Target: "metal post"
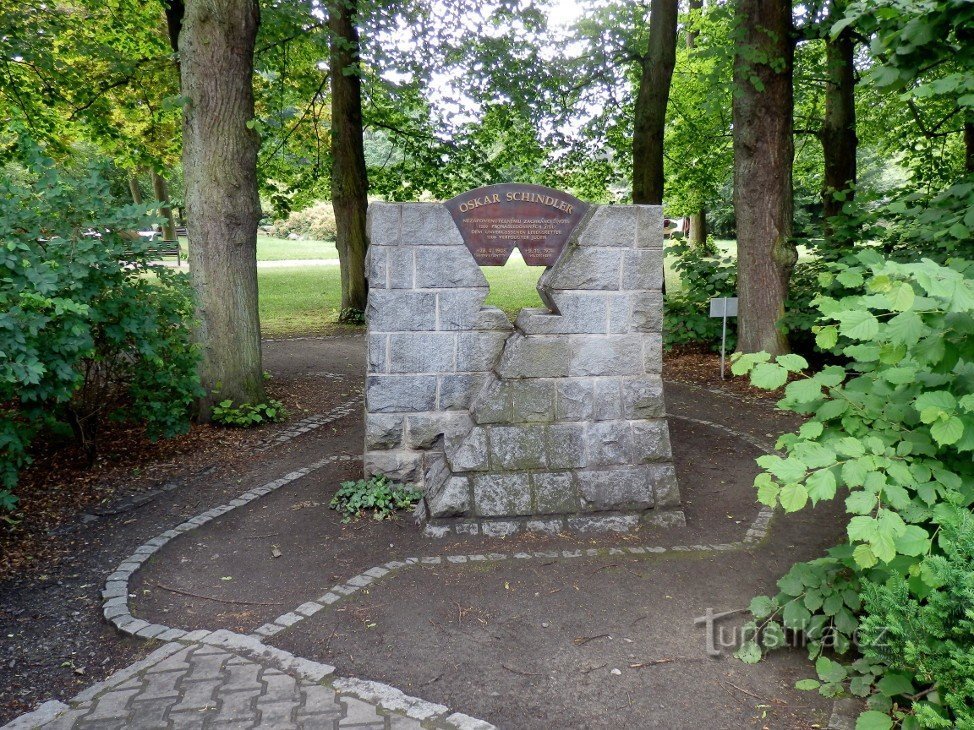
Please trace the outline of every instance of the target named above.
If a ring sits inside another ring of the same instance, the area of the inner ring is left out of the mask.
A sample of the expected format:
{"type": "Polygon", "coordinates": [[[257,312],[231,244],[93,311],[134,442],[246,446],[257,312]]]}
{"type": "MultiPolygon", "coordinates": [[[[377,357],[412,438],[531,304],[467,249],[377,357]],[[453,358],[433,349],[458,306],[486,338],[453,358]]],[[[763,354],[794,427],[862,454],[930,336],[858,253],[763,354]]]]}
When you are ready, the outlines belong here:
{"type": "Polygon", "coordinates": [[[725,380],[725,361],[726,341],[727,319],[727,305],[725,300],[724,305],[724,309],[722,321],[722,343],[721,350],[720,373],[721,380],[725,380]]]}

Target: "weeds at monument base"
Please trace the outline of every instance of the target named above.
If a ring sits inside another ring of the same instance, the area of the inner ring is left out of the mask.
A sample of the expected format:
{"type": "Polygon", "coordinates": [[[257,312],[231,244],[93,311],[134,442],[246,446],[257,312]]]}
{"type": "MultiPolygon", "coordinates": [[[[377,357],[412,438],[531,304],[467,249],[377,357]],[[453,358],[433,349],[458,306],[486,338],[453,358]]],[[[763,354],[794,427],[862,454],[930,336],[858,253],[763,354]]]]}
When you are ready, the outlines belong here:
{"type": "Polygon", "coordinates": [[[371,512],[374,520],[391,519],[397,510],[410,510],[422,497],[422,492],[409,484],[397,484],[382,476],[374,476],[366,480],[364,479],[342,482],[340,488],[330,503],[330,507],[343,514],[343,524],[362,517],[364,513],[371,512]]]}

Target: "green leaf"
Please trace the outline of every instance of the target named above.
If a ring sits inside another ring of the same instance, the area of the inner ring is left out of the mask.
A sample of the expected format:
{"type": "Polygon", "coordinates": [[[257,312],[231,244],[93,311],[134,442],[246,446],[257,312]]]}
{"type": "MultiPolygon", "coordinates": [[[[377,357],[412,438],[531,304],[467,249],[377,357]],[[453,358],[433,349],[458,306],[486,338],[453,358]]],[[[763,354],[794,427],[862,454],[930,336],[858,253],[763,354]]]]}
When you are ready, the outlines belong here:
{"type": "Polygon", "coordinates": [[[822,681],[830,683],[836,683],[844,681],[849,673],[845,666],[826,657],[819,657],[816,661],[815,666],[817,674],[822,681]]]}
{"type": "Polygon", "coordinates": [[[787,380],[788,373],[786,369],[774,363],[761,363],[755,367],[751,373],[751,382],[756,387],[769,390],[773,390],[781,387],[787,380]]]}
{"type": "Polygon", "coordinates": [[[855,730],[890,730],[893,726],[893,721],[887,714],[873,710],[869,710],[860,714],[856,720],[855,730]]]}
{"type": "Polygon", "coordinates": [[[879,322],[871,312],[859,309],[841,312],[836,315],[836,319],[840,322],[839,328],[840,334],[857,340],[872,340],[879,331],[879,322]]]}
{"type": "Polygon", "coordinates": [[[925,554],[929,548],[930,544],[929,535],[925,529],[917,525],[908,525],[903,533],[897,536],[894,541],[897,551],[903,555],[912,556],[919,556],[925,554]]]}
{"type": "Polygon", "coordinates": [[[785,368],[790,372],[798,372],[807,369],[809,366],[807,360],[798,354],[787,354],[781,355],[776,358],[777,364],[785,368]]]}
{"type": "Polygon", "coordinates": [[[809,497],[812,501],[814,505],[823,500],[830,500],[835,496],[837,485],[835,476],[831,469],[822,469],[811,474],[806,481],[806,485],[809,497]]]}
{"type": "Polygon", "coordinates": [[[833,442],[834,447],[838,453],[849,457],[856,458],[863,456],[865,453],[865,448],[860,440],[850,437],[843,437],[833,442]]]}
{"type": "Polygon", "coordinates": [[[837,344],[838,338],[838,329],[834,326],[829,325],[818,329],[815,336],[816,345],[823,350],[829,350],[837,344]]]}
{"type": "Polygon", "coordinates": [[[878,561],[873,551],[869,545],[859,544],[853,552],[853,560],[862,568],[867,569],[876,565],[878,561]]]}
{"type": "Polygon", "coordinates": [[[782,613],[782,623],[788,628],[794,630],[804,630],[808,622],[811,617],[811,613],[805,607],[802,602],[796,599],[791,601],[784,606],[782,613]]]}
{"type": "Polygon", "coordinates": [[[876,683],[877,689],[883,694],[889,697],[894,697],[898,695],[911,695],[915,693],[915,689],[913,683],[907,675],[899,673],[888,673],[876,683]]]}
{"type": "Polygon", "coordinates": [[[905,344],[912,345],[918,342],[925,329],[923,322],[919,315],[912,311],[908,311],[897,315],[888,321],[885,330],[887,335],[891,341],[905,344]]]}
{"type": "Polygon", "coordinates": [[[760,647],[755,641],[748,641],[743,643],[734,656],[746,664],[755,664],[761,661],[762,657],[762,652],[760,647]]]}
{"type": "Polygon", "coordinates": [[[860,460],[851,460],[844,463],[841,469],[841,476],[846,486],[851,487],[860,486],[864,484],[867,474],[867,470],[860,460]]]}
{"type": "Polygon", "coordinates": [[[803,379],[794,381],[788,384],[785,390],[785,397],[798,403],[808,403],[822,398],[822,386],[813,379],[803,379]]]}
{"type": "Polygon", "coordinates": [[[804,485],[793,483],[788,483],[783,486],[779,495],[779,501],[783,508],[787,512],[794,512],[803,508],[808,500],[808,493],[804,485]]]}
{"type": "Polygon", "coordinates": [[[936,421],[931,428],[931,436],[941,445],[948,445],[956,443],[964,435],[964,425],[962,421],[954,415],[945,420],[936,421]]]}
{"type": "Polygon", "coordinates": [[[913,288],[910,284],[904,282],[894,287],[891,291],[885,294],[890,301],[892,310],[902,312],[908,310],[913,304],[916,298],[913,288]]]}
{"type": "Polygon", "coordinates": [[[877,495],[869,492],[860,490],[851,493],[846,499],[845,504],[848,511],[854,514],[863,515],[870,514],[876,507],[878,500],[877,495]]]}
{"type": "Polygon", "coordinates": [[[750,601],[749,609],[756,619],[763,619],[771,615],[774,610],[774,602],[769,596],[756,596],[750,601]]]}
{"type": "Polygon", "coordinates": [[[820,681],[813,679],[803,679],[795,682],[795,688],[804,691],[809,691],[818,689],[821,685],[820,681]]]}

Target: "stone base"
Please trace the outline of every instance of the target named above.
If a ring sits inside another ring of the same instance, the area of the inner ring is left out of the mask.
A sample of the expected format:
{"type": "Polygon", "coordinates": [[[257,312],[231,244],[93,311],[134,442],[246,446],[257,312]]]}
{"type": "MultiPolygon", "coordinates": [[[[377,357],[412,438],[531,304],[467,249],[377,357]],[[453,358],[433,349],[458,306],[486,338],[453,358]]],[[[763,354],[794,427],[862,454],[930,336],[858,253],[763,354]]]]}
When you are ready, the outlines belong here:
{"type": "Polygon", "coordinates": [[[504,537],[521,532],[542,533],[552,535],[563,533],[588,533],[629,532],[642,526],[663,527],[686,527],[686,521],[683,509],[653,510],[641,512],[610,512],[570,515],[556,515],[516,518],[451,518],[422,520],[424,536],[440,538],[452,535],[483,535],[491,537],[504,537]]]}

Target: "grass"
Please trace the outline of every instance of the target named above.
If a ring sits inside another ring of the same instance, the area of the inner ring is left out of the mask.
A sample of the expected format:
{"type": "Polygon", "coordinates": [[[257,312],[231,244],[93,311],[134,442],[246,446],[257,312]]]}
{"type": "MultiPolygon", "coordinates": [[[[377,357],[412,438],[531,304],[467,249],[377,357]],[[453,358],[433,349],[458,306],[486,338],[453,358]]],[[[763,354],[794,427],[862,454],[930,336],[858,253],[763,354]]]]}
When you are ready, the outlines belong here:
{"type": "MultiPolygon", "coordinates": [[[[309,240],[289,240],[258,234],[257,239],[257,261],[264,261],[326,259],[337,259],[338,255],[334,241],[309,240]]],[[[188,248],[186,239],[181,237],[180,241],[183,254],[186,255],[188,248]]]]}

